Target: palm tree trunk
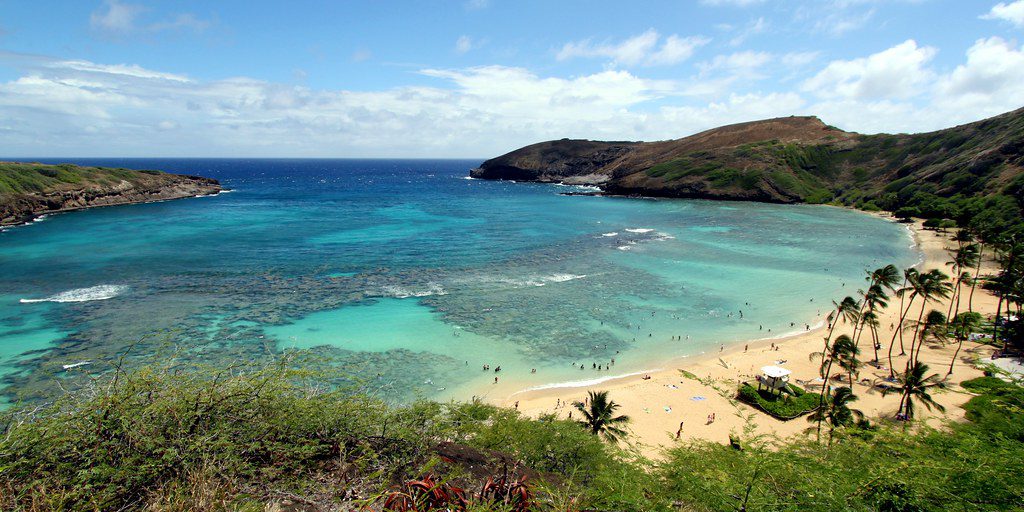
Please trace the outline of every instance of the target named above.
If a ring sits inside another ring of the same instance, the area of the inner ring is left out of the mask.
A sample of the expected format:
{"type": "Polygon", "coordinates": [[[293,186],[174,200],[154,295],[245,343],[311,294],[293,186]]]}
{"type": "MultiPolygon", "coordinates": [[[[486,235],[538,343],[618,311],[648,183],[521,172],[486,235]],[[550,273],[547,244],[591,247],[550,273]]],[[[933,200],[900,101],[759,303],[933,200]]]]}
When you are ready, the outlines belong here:
{"type": "Polygon", "coordinates": [[[973,312],[973,297],[975,288],[977,283],[980,276],[980,268],[982,264],[983,256],[983,252],[984,244],[979,243],[979,253],[977,266],[974,278],[973,277],[971,289],[969,296],[968,307],[970,312],[973,312]]]}
{"type": "MultiPolygon", "coordinates": [[[[902,341],[902,336],[903,324],[908,313],[913,303],[915,297],[912,297],[910,303],[908,303],[906,309],[902,312],[891,341],[888,351],[888,358],[890,370],[890,376],[894,376],[892,353],[897,336],[899,335],[901,343],[901,355],[905,354],[902,341]]],[[[901,309],[903,305],[903,299],[901,296],[901,309]]]]}
{"type": "Polygon", "coordinates": [[[951,296],[949,306],[947,310],[947,319],[953,319],[952,313],[954,304],[954,300],[960,287],[961,282],[959,278],[959,273],[957,273],[957,268],[955,265],[953,268],[954,272],[953,281],[955,283],[953,287],[953,291],[951,296]]]}
{"type": "Polygon", "coordinates": [[[964,339],[965,338],[961,336],[957,336],[958,340],[958,346],[952,358],[949,370],[947,376],[953,374],[954,365],[962,346],[964,339]]]}
{"type": "Polygon", "coordinates": [[[1001,289],[1000,288],[999,299],[997,305],[993,327],[993,347],[998,343],[999,335],[999,324],[1000,312],[1002,308],[1003,299],[1004,297],[1001,289]]]}
{"type": "MultiPolygon", "coordinates": [[[[828,381],[833,360],[833,358],[829,356],[829,361],[827,365],[819,401],[819,408],[822,408],[826,406],[824,397],[829,387],[829,383],[828,381]]],[[[821,423],[824,418],[824,415],[819,415],[817,427],[817,432],[816,436],[818,441],[820,442],[821,423]]]]}
{"type": "Polygon", "coordinates": [[[872,340],[872,344],[874,353],[874,361],[877,365],[878,361],[878,344],[877,327],[873,324],[871,327],[872,340]]]}
{"type": "Polygon", "coordinates": [[[918,355],[920,350],[920,345],[923,345],[923,332],[920,340],[918,340],[918,334],[921,329],[921,320],[928,301],[926,297],[925,297],[922,304],[915,328],[910,350],[910,357],[908,361],[908,365],[912,365],[916,360],[914,345],[916,341],[918,345],[918,355]]]}
{"type": "MultiPolygon", "coordinates": [[[[959,280],[955,292],[956,298],[952,316],[947,315],[947,320],[951,322],[959,314],[959,310],[960,300],[962,296],[962,291],[961,286],[962,280],[959,280]]],[[[952,297],[951,302],[952,304],[952,297]]]]}

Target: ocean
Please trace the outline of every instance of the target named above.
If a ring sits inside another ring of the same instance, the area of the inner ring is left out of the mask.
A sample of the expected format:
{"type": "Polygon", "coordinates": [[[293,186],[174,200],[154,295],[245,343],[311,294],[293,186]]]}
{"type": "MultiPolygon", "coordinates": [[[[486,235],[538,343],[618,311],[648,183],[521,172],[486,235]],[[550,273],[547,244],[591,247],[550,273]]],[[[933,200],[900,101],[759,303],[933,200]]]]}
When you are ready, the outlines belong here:
{"type": "Polygon", "coordinates": [[[215,196],[56,214],[0,233],[0,384],[5,401],[45,399],[60,390],[56,383],[109,371],[111,360],[133,345],[129,365],[177,362],[218,366],[235,361],[268,360],[299,350],[313,364],[388,400],[490,398],[517,389],[590,382],[663,367],[672,358],[697,355],[747,340],[782,336],[820,324],[834,301],[863,287],[865,270],[886,264],[913,265],[920,256],[904,226],[858,212],[823,206],[562,195],[585,188],[543,184],[481,181],[466,178],[479,160],[156,159],[42,159],[46,162],[153,169],[215,177],[232,190],[215,196]]]}

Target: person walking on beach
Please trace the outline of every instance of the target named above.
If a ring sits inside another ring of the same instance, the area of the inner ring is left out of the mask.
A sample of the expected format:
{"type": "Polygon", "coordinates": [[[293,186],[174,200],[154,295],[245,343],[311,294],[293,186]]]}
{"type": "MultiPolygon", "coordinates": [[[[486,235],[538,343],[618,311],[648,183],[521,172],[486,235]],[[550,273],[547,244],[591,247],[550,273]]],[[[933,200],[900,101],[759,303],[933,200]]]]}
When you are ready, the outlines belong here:
{"type": "Polygon", "coordinates": [[[681,436],[682,430],[684,425],[684,421],[681,421],[677,430],[675,438],[678,440],[681,436]]]}

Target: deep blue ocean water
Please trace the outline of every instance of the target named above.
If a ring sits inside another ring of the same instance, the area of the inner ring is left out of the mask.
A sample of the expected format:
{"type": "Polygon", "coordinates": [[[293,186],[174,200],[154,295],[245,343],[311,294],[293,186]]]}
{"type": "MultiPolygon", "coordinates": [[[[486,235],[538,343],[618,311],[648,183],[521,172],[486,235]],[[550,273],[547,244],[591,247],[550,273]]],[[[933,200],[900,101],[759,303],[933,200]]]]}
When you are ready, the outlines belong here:
{"type": "Polygon", "coordinates": [[[134,364],[157,358],[175,358],[213,364],[270,357],[290,349],[307,349],[389,398],[463,398],[569,381],[592,380],[659,367],[671,358],[719,349],[720,345],[795,332],[820,322],[830,303],[862,286],[864,270],[885,264],[910,265],[919,259],[904,226],[839,208],[689,200],[658,200],[560,195],[576,187],[473,180],[465,178],[478,161],[429,160],[70,159],[77,164],[147,168],[215,177],[232,191],[212,197],[94,209],[57,215],[0,233],[0,375],[8,399],[19,393],[37,397],[54,391],[54,383],[75,373],[96,372],[134,341],[144,339],[133,351],[134,364]],[[495,374],[481,367],[502,365],[502,385],[491,385],[495,374]],[[590,369],[616,358],[611,371],[590,369]]]}

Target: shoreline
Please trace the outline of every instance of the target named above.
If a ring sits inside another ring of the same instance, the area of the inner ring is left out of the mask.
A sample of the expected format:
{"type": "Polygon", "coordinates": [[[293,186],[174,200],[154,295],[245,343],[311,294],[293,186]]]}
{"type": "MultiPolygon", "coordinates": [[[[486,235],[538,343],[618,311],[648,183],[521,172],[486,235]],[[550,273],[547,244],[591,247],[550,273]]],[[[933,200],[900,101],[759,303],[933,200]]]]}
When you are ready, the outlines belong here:
{"type": "MultiPolygon", "coordinates": [[[[811,328],[804,330],[797,328],[777,334],[753,338],[740,337],[726,340],[707,346],[704,350],[682,355],[673,355],[665,359],[646,359],[639,364],[640,370],[633,369],[624,373],[594,378],[585,378],[542,383],[529,383],[524,380],[504,380],[497,386],[464,387],[466,397],[479,398],[496,405],[511,406],[516,402],[511,398],[538,391],[572,390],[607,383],[614,384],[624,380],[634,379],[644,374],[662,372],[669,367],[710,361],[717,363],[721,357],[734,353],[736,349],[745,345],[751,348],[768,347],[788,341],[824,332],[830,310],[826,310],[804,321],[798,321],[796,325],[807,324],[811,328]],[[717,346],[725,347],[717,352],[712,349],[717,346]]],[[[890,223],[902,225],[906,231],[910,249],[917,254],[916,262],[910,267],[921,268],[927,259],[917,229],[923,229],[920,222],[903,224],[884,212],[868,212],[845,206],[829,205],[808,205],[830,207],[872,216],[890,223]]],[[[578,186],[559,183],[535,182],[541,184],[563,186],[578,186]]],[[[651,197],[646,199],[663,200],[672,198],[651,197]]]]}
{"type": "Polygon", "coordinates": [[[109,207],[124,206],[129,205],[158,203],[183,199],[214,197],[233,190],[221,188],[211,192],[204,191],[143,200],[129,200],[122,202],[116,202],[100,204],[76,206],[49,210],[33,210],[21,216],[16,220],[10,221],[0,218],[0,230],[30,225],[53,215],[64,214],[78,211],[109,207]]]}
{"type": "MultiPolygon", "coordinates": [[[[820,390],[821,384],[816,385],[817,363],[808,359],[810,353],[821,350],[825,326],[823,321],[810,330],[781,337],[746,340],[728,344],[719,352],[709,352],[667,359],[655,369],[602,378],[516,389],[506,396],[485,398],[489,403],[517,409],[531,418],[551,412],[565,418],[575,410],[567,404],[584,398],[587,391],[608,391],[610,399],[621,405],[619,412],[630,416],[631,441],[646,455],[657,457],[663,448],[677,442],[673,433],[683,424],[681,440],[697,439],[726,443],[729,435],[752,429],[760,434],[768,434],[781,439],[799,435],[808,424],[804,419],[781,421],[734,399],[737,384],[758,374],[760,366],[779,364],[793,371],[793,381],[810,390],[820,390]],[[686,378],[687,373],[699,379],[686,378]]],[[[865,364],[853,386],[860,400],[853,405],[873,421],[888,421],[900,400],[897,396],[882,397],[875,389],[875,384],[888,375],[887,345],[895,332],[889,328],[899,304],[897,298],[880,316],[879,339],[882,344],[878,368],[865,364]]],[[[918,416],[933,427],[948,419],[962,419],[964,412],[959,406],[970,397],[957,390],[959,382],[982,375],[981,371],[971,366],[966,359],[988,356],[992,348],[966,341],[949,390],[936,394],[936,400],[947,408],[945,413],[930,412],[921,408],[918,416]]],[[[919,221],[906,225],[913,243],[922,256],[914,267],[923,270],[938,268],[948,273],[945,250],[949,243],[948,235],[925,229],[919,221]]],[[[926,345],[921,352],[921,360],[930,366],[930,373],[946,374],[956,343],[949,343],[942,347],[926,345]]],[[[988,316],[994,311],[995,297],[979,289],[974,296],[975,310],[988,316]]],[[[862,347],[861,360],[866,362],[873,358],[869,339],[862,347]]],[[[948,300],[929,304],[929,308],[946,312],[948,300]]],[[[893,367],[901,367],[898,341],[893,354],[893,367]]],[[[992,272],[992,262],[988,259],[982,266],[982,274],[992,272]]],[[[842,323],[833,336],[848,332],[848,327],[842,323]]],[[[862,212],[874,216],[893,220],[880,212],[862,212]]]]}

